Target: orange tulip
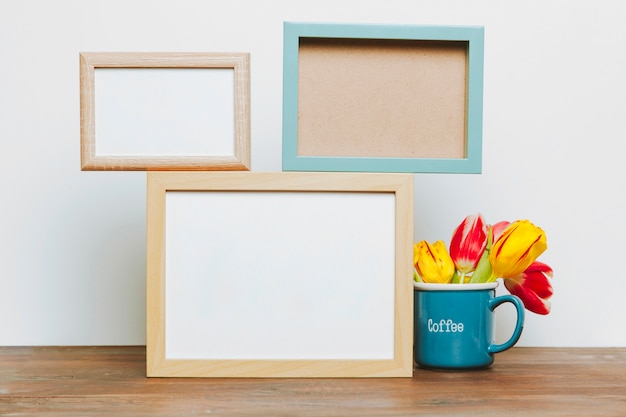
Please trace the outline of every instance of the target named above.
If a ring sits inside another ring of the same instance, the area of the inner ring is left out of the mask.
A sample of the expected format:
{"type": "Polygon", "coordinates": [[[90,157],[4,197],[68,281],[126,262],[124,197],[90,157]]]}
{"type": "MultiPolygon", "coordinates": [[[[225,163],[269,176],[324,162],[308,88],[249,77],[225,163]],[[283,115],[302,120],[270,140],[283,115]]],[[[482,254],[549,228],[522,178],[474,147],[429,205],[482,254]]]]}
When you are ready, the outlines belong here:
{"type": "Polygon", "coordinates": [[[543,230],[527,220],[520,220],[512,223],[504,230],[500,236],[494,243],[489,255],[489,259],[493,269],[493,273],[496,277],[509,278],[517,276],[525,271],[547,248],[546,236],[543,230]]]}

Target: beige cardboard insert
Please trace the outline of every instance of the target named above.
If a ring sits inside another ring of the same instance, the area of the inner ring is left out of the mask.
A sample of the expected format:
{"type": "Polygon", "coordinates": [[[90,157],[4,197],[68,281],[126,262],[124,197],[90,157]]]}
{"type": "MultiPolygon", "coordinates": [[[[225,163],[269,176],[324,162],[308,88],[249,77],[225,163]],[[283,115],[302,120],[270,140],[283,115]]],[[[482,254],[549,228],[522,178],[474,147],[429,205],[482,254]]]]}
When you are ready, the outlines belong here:
{"type": "Polygon", "coordinates": [[[459,41],[392,40],[314,38],[300,38],[298,69],[298,154],[304,156],[431,158],[464,158],[466,153],[467,76],[468,42],[459,41]]]}

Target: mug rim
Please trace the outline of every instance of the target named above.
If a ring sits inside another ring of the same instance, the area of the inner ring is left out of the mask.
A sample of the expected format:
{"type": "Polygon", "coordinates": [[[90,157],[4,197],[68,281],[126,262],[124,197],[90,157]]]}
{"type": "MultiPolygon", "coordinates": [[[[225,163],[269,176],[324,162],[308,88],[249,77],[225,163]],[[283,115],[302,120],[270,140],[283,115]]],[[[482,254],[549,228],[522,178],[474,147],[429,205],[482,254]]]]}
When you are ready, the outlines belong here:
{"type": "Polygon", "coordinates": [[[419,282],[413,281],[414,289],[425,291],[461,291],[484,290],[495,289],[499,284],[497,281],[488,283],[467,283],[463,284],[447,283],[444,284],[440,283],[429,283],[419,282]]]}

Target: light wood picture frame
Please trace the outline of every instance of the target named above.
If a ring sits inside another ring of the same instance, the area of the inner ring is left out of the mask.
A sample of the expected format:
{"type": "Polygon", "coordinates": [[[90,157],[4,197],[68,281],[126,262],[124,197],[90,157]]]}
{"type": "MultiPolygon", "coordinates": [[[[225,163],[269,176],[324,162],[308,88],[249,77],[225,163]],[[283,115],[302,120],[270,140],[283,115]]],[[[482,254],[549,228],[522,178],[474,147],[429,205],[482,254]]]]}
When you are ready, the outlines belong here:
{"type": "Polygon", "coordinates": [[[283,171],[316,171],[480,173],[482,168],[482,125],[484,46],[484,28],[480,26],[449,26],[349,24],[284,22],[283,99],[283,171]]]}
{"type": "Polygon", "coordinates": [[[413,176],[405,174],[329,173],[170,172],[148,172],[147,205],[147,377],[411,377],[413,368],[413,288],[412,281],[413,205],[413,176]]]}
{"type": "Polygon", "coordinates": [[[219,53],[189,52],[185,53],[149,52],[81,52],[80,57],[80,137],[82,170],[250,170],[250,96],[249,53],[219,53]]]}

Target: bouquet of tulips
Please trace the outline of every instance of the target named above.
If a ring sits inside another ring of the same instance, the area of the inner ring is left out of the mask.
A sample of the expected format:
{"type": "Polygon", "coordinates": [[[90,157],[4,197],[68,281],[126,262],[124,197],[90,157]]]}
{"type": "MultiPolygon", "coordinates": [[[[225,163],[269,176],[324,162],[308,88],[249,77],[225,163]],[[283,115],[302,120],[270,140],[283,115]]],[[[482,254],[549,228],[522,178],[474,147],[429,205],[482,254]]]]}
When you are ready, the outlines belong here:
{"type": "Polygon", "coordinates": [[[493,282],[500,278],[509,292],[519,297],[529,311],[539,314],[549,314],[551,307],[550,298],[554,292],[550,280],[553,275],[552,269],[547,265],[536,260],[547,248],[546,236],[543,230],[527,220],[520,220],[512,222],[503,221],[489,226],[480,214],[467,216],[459,226],[454,230],[448,251],[442,240],[431,243],[422,240],[414,245],[414,277],[417,282],[461,284],[493,282]]]}

